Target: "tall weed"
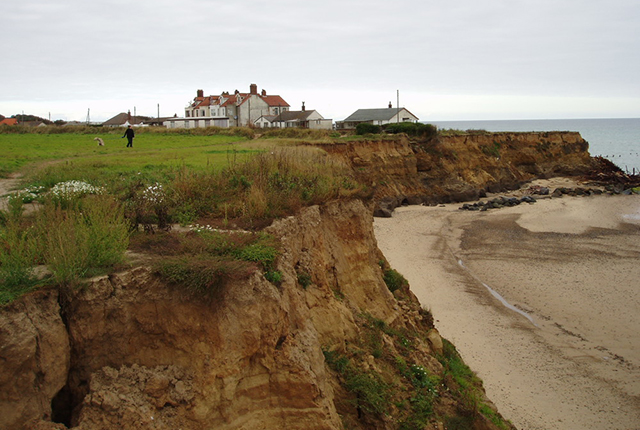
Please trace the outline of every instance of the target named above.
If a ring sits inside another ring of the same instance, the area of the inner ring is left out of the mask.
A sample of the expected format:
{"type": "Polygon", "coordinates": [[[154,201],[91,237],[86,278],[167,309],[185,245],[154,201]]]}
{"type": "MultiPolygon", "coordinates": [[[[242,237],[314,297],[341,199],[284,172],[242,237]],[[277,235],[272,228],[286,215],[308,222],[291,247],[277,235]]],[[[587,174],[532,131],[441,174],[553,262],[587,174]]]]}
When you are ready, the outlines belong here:
{"type": "Polygon", "coordinates": [[[35,285],[36,281],[33,271],[35,252],[37,244],[32,235],[32,231],[23,229],[19,224],[18,220],[10,220],[2,227],[0,227],[0,304],[6,303],[11,301],[30,289],[35,285]]]}
{"type": "Polygon", "coordinates": [[[103,196],[93,196],[82,203],[82,210],[76,209],[66,210],[59,206],[51,203],[45,204],[42,210],[37,215],[35,228],[42,241],[42,258],[54,275],[56,282],[64,284],[74,283],[80,278],[122,262],[128,245],[128,225],[124,218],[122,209],[113,199],[103,196]]]}

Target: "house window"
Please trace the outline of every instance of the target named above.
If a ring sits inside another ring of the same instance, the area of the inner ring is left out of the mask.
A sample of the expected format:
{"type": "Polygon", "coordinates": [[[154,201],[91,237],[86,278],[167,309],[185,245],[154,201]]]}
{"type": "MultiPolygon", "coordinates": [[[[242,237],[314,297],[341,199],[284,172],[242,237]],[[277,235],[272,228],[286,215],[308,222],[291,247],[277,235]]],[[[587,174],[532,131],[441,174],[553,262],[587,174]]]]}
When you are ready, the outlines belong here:
{"type": "Polygon", "coordinates": [[[205,120],[205,127],[209,127],[210,125],[210,120],[205,120]]]}
{"type": "Polygon", "coordinates": [[[190,117],[190,111],[186,111],[186,117],[190,117]]]}
{"type": "Polygon", "coordinates": [[[175,128],[176,124],[175,125],[175,121],[170,121],[170,128],[175,128]]]}

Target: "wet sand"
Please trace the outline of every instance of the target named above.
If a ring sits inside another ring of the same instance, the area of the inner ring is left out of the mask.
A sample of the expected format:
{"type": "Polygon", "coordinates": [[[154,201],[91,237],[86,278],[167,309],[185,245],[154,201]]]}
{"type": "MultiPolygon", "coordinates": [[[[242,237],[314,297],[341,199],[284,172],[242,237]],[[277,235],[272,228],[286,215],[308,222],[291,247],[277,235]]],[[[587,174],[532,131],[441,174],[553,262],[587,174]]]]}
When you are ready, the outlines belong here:
{"type": "MultiPolygon", "coordinates": [[[[374,227],[379,246],[392,266],[408,279],[412,289],[423,305],[431,310],[442,335],[454,343],[467,363],[483,379],[488,396],[498,407],[499,411],[519,429],[640,429],[640,196],[565,197],[540,200],[535,204],[478,212],[459,211],[457,204],[434,207],[413,206],[396,209],[392,218],[376,218],[374,227]],[[498,293],[512,308],[506,306],[487,287],[498,293]]],[[[541,185],[571,186],[571,181],[560,179],[553,181],[537,181],[541,185]]]]}

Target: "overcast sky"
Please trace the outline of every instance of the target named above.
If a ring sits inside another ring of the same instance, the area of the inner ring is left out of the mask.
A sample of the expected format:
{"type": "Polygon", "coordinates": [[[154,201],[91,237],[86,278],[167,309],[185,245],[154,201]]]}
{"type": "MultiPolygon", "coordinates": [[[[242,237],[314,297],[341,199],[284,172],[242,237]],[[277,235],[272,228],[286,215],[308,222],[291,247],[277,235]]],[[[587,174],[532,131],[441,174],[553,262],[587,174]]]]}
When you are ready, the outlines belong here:
{"type": "Polygon", "coordinates": [[[53,119],[85,120],[89,108],[92,121],[102,121],[130,109],[140,115],[157,116],[159,103],[161,116],[184,115],[184,108],[200,88],[207,95],[236,90],[248,93],[251,82],[271,94],[279,94],[297,111],[304,100],[308,109],[316,109],[326,118],[341,120],[359,108],[395,106],[399,90],[400,102],[423,121],[443,120],[640,117],[640,2],[636,0],[330,0],[318,1],[280,0],[133,0],[25,0],[3,4],[0,20],[0,38],[4,43],[0,63],[0,113],[7,116],[23,112],[53,119]]]}

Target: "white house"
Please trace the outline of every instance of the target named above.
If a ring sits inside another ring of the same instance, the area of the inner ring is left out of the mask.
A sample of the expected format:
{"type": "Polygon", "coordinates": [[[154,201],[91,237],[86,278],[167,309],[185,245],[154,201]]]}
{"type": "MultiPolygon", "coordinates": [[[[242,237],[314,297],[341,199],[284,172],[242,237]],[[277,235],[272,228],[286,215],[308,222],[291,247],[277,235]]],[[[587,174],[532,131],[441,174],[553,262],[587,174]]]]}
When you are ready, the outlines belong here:
{"type": "Polygon", "coordinates": [[[195,98],[185,109],[185,121],[186,125],[205,124],[199,121],[206,118],[210,120],[224,118],[228,118],[228,126],[248,126],[255,123],[261,116],[278,115],[289,110],[290,106],[280,95],[268,95],[264,88],[259,95],[256,84],[251,84],[249,93],[242,93],[237,90],[232,94],[225,92],[219,95],[205,97],[202,89],[198,90],[195,98]]]}
{"type": "Polygon", "coordinates": [[[388,108],[376,109],[359,109],[342,121],[336,122],[336,128],[341,129],[354,129],[359,123],[368,123],[376,125],[383,125],[391,123],[404,122],[418,122],[419,119],[405,108],[404,107],[396,108],[395,109],[390,103],[388,108]]]}
{"type": "Polygon", "coordinates": [[[315,110],[311,110],[307,111],[303,103],[301,111],[284,111],[277,115],[261,115],[254,123],[255,126],[261,128],[269,128],[273,127],[280,128],[295,127],[313,129],[332,129],[333,123],[332,119],[325,119],[320,113],[315,110]]]}

